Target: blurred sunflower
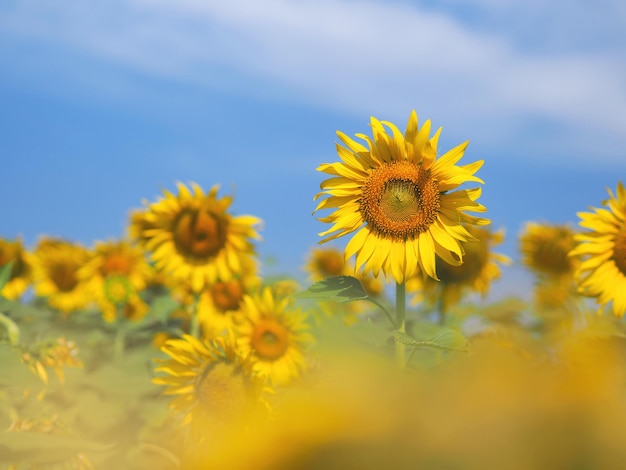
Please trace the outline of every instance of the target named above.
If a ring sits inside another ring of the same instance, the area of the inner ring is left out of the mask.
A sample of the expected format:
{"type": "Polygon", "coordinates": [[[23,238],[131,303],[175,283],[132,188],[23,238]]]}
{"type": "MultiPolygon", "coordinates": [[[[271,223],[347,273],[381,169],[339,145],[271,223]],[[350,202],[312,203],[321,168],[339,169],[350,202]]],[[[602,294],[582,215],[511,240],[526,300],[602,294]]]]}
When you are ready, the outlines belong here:
{"type": "Polygon", "coordinates": [[[207,286],[220,280],[226,281],[231,279],[242,271],[241,256],[252,256],[256,253],[250,239],[258,239],[259,236],[254,227],[262,222],[259,218],[248,215],[233,216],[228,211],[233,199],[229,197],[217,198],[218,186],[214,186],[206,195],[197,184],[192,184],[193,194],[185,184],[178,183],[178,196],[164,190],[165,197],[148,206],[146,215],[140,218],[144,228],[138,227],[132,230],[139,239],[143,239],[158,269],[190,284],[192,289],[197,293],[207,286]]]}
{"type": "Polygon", "coordinates": [[[142,249],[126,240],[112,240],[96,242],[92,255],[79,272],[80,277],[87,283],[87,288],[100,307],[106,320],[111,321],[117,316],[111,313],[119,306],[125,304],[132,298],[137,302],[136,296],[138,292],[142,291],[153,276],[153,269],[149,264],[142,249]]]}
{"type": "Polygon", "coordinates": [[[448,264],[440,258],[436,260],[440,281],[438,282],[428,277],[416,276],[407,282],[407,291],[417,293],[417,297],[411,299],[411,304],[420,299],[422,294],[431,305],[440,302],[439,306],[445,312],[451,307],[459,303],[463,295],[467,292],[475,292],[484,297],[488,292],[491,282],[499,278],[501,274],[500,266],[511,264],[510,258],[502,254],[493,252],[493,247],[502,243],[504,238],[504,230],[501,229],[495,232],[485,228],[468,226],[467,229],[471,234],[475,241],[462,242],[462,246],[465,253],[463,264],[459,266],[448,264]]]}
{"type": "Polygon", "coordinates": [[[360,281],[367,294],[373,297],[376,297],[382,294],[384,289],[383,283],[377,278],[370,274],[355,273],[354,267],[345,260],[343,252],[335,248],[313,248],[310,252],[304,269],[308,273],[310,281],[315,282],[329,278],[339,276],[354,276],[360,281]]]}
{"type": "Polygon", "coordinates": [[[219,280],[206,288],[200,293],[197,308],[197,314],[204,336],[208,338],[219,335],[226,330],[233,329],[238,318],[242,315],[241,310],[244,295],[251,293],[260,287],[261,279],[257,273],[255,260],[249,257],[241,258],[242,266],[242,274],[225,281],[219,280]]]}
{"type": "Polygon", "coordinates": [[[569,225],[558,225],[528,222],[520,236],[519,243],[522,263],[533,271],[550,276],[557,276],[572,275],[578,260],[567,255],[575,246],[574,231],[569,225]]]}
{"type": "Polygon", "coordinates": [[[98,303],[104,319],[109,322],[113,322],[119,319],[124,319],[132,321],[136,321],[141,319],[148,313],[149,307],[147,303],[141,298],[136,290],[131,286],[129,281],[125,276],[109,275],[104,279],[104,296],[98,296],[98,303]]]}
{"type": "Polygon", "coordinates": [[[337,150],[342,162],[320,165],[317,170],[333,176],[320,184],[322,191],[314,197],[330,196],[320,201],[314,212],[324,209],[336,209],[329,216],[318,219],[335,225],[319,235],[325,237],[321,243],[355,232],[345,249],[347,259],[356,254],[356,269],[363,267],[364,272],[373,272],[376,278],[380,271],[400,284],[420,271],[438,280],[435,263],[436,255],[451,265],[461,265],[463,253],[461,242],[475,240],[464,226],[473,224],[486,225],[490,221],[466,214],[466,212],[485,212],[485,207],[476,202],[482,192],[480,188],[452,191],[465,182],[484,182],[473,174],[482,166],[483,160],[463,166],[455,165],[463,155],[468,142],[457,146],[437,159],[436,150],[441,128],[430,138],[431,123],[428,119],[419,130],[416,113],[412,111],[404,136],[393,123],[371,118],[373,140],[362,134],[356,135],[367,143],[367,147],[338,132],[338,136],[346,147],[337,144],[337,150]],[[391,130],[389,135],[384,125],[391,130]]]}
{"type": "MultiPolygon", "coordinates": [[[[343,252],[335,248],[313,248],[309,253],[304,269],[308,274],[310,281],[316,282],[339,276],[353,276],[359,281],[367,294],[371,297],[378,297],[382,295],[384,289],[382,281],[369,273],[356,273],[353,265],[344,258],[343,252]]],[[[359,314],[364,314],[371,305],[367,302],[352,301],[341,304],[334,301],[318,301],[312,311],[314,320],[318,322],[328,317],[341,316],[346,324],[354,324],[358,319],[359,314]]]]}
{"type": "MultiPolygon", "coordinates": [[[[155,228],[154,221],[150,216],[148,210],[131,210],[129,217],[129,224],[127,227],[127,232],[130,239],[135,241],[143,247],[150,237],[146,236],[146,232],[155,228]]],[[[144,200],[143,204],[147,206],[149,202],[144,200]]]]}
{"type": "Polygon", "coordinates": [[[305,368],[306,364],[304,353],[305,347],[313,341],[313,337],[307,332],[308,325],[305,321],[305,314],[291,305],[290,298],[286,297],[277,297],[270,288],[266,288],[261,292],[251,295],[246,295],[243,300],[243,322],[237,326],[238,341],[244,354],[252,353],[255,360],[254,368],[262,376],[270,379],[273,384],[284,385],[296,378],[305,368]]]}
{"type": "Polygon", "coordinates": [[[569,252],[575,247],[574,230],[570,226],[545,223],[538,223],[528,222],[519,238],[519,246],[522,264],[528,267],[536,276],[534,295],[535,310],[546,320],[553,321],[559,321],[571,315],[575,307],[574,297],[576,290],[574,275],[575,270],[580,263],[577,258],[570,257],[569,252]]]}
{"type": "Polygon", "coordinates": [[[32,253],[28,252],[24,247],[22,242],[19,238],[11,240],[0,238],[0,267],[12,262],[11,272],[7,283],[1,290],[1,296],[11,300],[15,300],[21,296],[31,284],[33,277],[33,265],[34,261],[32,253]]]}
{"type": "Polygon", "coordinates": [[[615,196],[609,188],[609,199],[602,202],[603,208],[596,208],[591,212],[581,212],[577,214],[581,219],[578,225],[589,230],[574,236],[577,246],[570,251],[570,256],[579,258],[581,262],[575,273],[580,293],[586,296],[594,297],[602,309],[610,303],[612,312],[615,316],[622,317],[626,311],[626,190],[620,181],[615,196]]]}
{"type": "Polygon", "coordinates": [[[231,333],[229,336],[216,337],[207,342],[201,341],[189,335],[184,335],[182,339],[168,340],[162,348],[163,352],[168,355],[170,359],[155,359],[159,365],[154,371],[166,374],[152,379],[153,383],[165,386],[164,394],[177,396],[170,402],[169,407],[176,412],[184,414],[183,425],[192,424],[192,428],[203,437],[213,424],[221,425],[235,419],[248,416],[267,409],[268,405],[263,394],[268,391],[263,381],[253,370],[253,363],[250,355],[242,355],[234,337],[231,333]]]}
{"type": "Polygon", "coordinates": [[[39,240],[35,249],[35,276],[34,287],[36,295],[46,298],[48,304],[66,314],[85,308],[91,300],[85,284],[79,277],[79,272],[89,258],[90,254],[89,250],[79,244],[58,238],[44,237],[39,240]]]}

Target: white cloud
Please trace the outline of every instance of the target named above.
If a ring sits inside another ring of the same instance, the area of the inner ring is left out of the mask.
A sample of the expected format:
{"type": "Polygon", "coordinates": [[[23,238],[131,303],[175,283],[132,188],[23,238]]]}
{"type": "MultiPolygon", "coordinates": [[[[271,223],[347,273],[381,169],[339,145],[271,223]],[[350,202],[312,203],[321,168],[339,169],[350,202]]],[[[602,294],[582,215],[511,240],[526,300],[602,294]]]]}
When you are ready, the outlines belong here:
{"type": "Polygon", "coordinates": [[[224,75],[237,80],[245,93],[266,93],[268,83],[289,99],[356,113],[380,115],[390,119],[405,119],[411,107],[445,125],[464,129],[466,136],[490,129],[490,136],[484,138],[485,145],[501,146],[510,138],[520,139],[520,123],[537,118],[543,122],[552,121],[568,131],[568,140],[563,144],[563,135],[543,136],[547,147],[561,148],[568,145],[587,156],[602,138],[614,147],[605,150],[604,157],[615,163],[626,141],[626,66],[622,60],[626,48],[602,33],[605,21],[611,31],[624,9],[614,2],[603,2],[600,8],[583,0],[551,7],[542,15],[543,2],[510,2],[494,11],[489,0],[474,2],[473,6],[486,14],[487,21],[499,21],[493,32],[438,9],[425,10],[411,4],[348,0],[256,0],[117,0],[113,1],[23,0],[0,20],[0,28],[15,34],[61,43],[144,72],[215,87],[224,75]],[[567,50],[546,38],[546,49],[521,47],[524,37],[546,36],[546,31],[520,28],[520,18],[552,24],[551,38],[559,34],[577,44],[573,23],[583,18],[586,10],[593,21],[580,27],[586,35],[596,32],[603,42],[585,50],[567,50]],[[558,22],[545,16],[564,12],[562,30],[558,22]],[[506,35],[506,18],[511,20],[511,35],[506,35]]]}

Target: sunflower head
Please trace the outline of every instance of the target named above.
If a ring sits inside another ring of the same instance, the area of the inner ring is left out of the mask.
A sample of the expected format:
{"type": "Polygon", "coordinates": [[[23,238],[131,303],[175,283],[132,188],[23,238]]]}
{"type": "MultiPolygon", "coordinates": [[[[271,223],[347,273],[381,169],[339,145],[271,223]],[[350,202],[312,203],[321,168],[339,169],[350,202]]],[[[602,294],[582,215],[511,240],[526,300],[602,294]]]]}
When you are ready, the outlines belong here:
{"type": "Polygon", "coordinates": [[[480,188],[451,191],[468,182],[483,183],[474,173],[482,166],[482,161],[460,166],[455,165],[464,154],[467,143],[459,145],[438,158],[436,152],[440,129],[430,138],[431,123],[427,121],[419,129],[416,113],[412,112],[404,135],[393,123],[371,119],[373,138],[357,133],[364,143],[358,143],[339,131],[338,135],[344,146],[336,145],[341,162],[321,165],[318,170],[332,176],[321,184],[322,191],[314,199],[322,198],[315,210],[334,209],[330,215],[318,220],[333,224],[329,230],[321,233],[324,242],[349,234],[354,233],[345,250],[345,256],[349,258],[356,254],[356,267],[377,276],[380,271],[400,284],[420,270],[438,280],[435,263],[436,255],[450,264],[460,264],[464,255],[460,244],[474,239],[466,229],[467,225],[486,225],[489,221],[466,214],[466,212],[485,212],[485,207],[476,202],[481,193],[480,188]]]}
{"type": "Polygon", "coordinates": [[[0,238],[0,267],[12,262],[11,270],[7,284],[2,288],[1,295],[6,298],[13,300],[19,298],[30,285],[33,278],[33,267],[34,259],[32,254],[25,249],[20,238],[13,240],[0,238]]]}
{"type": "Polygon", "coordinates": [[[35,249],[35,292],[38,296],[46,297],[49,305],[67,314],[85,307],[91,299],[85,284],[78,274],[89,258],[90,254],[89,250],[78,244],[62,239],[45,237],[40,239],[35,249]]]}
{"type": "Polygon", "coordinates": [[[493,252],[493,247],[501,243],[505,237],[502,229],[494,232],[486,228],[469,226],[466,228],[474,237],[473,241],[462,242],[464,253],[463,264],[459,265],[448,264],[441,259],[437,258],[437,270],[440,280],[439,282],[427,277],[416,276],[407,283],[407,290],[416,294],[410,303],[416,303],[425,297],[429,303],[433,304],[440,299],[444,310],[460,301],[464,293],[473,291],[483,296],[488,292],[491,282],[499,278],[501,274],[501,265],[507,265],[511,263],[510,258],[502,254],[493,252]]]}
{"type": "Polygon", "coordinates": [[[572,275],[577,260],[568,256],[574,245],[574,230],[567,225],[556,225],[544,223],[540,224],[529,222],[520,237],[519,244],[522,257],[522,263],[534,271],[543,275],[554,276],[572,275]]]}
{"type": "Polygon", "coordinates": [[[621,318],[626,312],[626,190],[623,184],[619,181],[615,195],[609,188],[609,199],[603,202],[603,207],[594,209],[590,212],[578,212],[580,219],[579,225],[587,231],[574,235],[576,246],[568,254],[581,262],[575,272],[575,276],[579,291],[583,295],[595,298],[602,308],[611,304],[612,313],[621,318]]]}
{"type": "Polygon", "coordinates": [[[180,339],[168,340],[161,350],[170,357],[166,359],[157,359],[159,365],[155,370],[166,374],[153,379],[153,383],[165,385],[164,394],[177,396],[170,404],[171,409],[185,414],[183,424],[193,423],[194,430],[200,430],[203,435],[210,431],[214,425],[219,425],[234,419],[245,419],[268,407],[263,394],[268,391],[265,387],[262,380],[254,371],[251,357],[243,355],[237,345],[234,336],[233,335],[216,337],[209,341],[201,341],[189,335],[185,335],[180,339]]]}
{"type": "Polygon", "coordinates": [[[304,369],[306,365],[304,351],[313,338],[307,331],[308,325],[305,321],[306,315],[298,309],[294,308],[289,298],[278,297],[271,288],[265,288],[260,292],[244,297],[243,318],[241,324],[237,325],[238,341],[245,354],[250,353],[255,359],[254,369],[262,376],[267,378],[274,384],[283,385],[296,378],[304,369]]]}
{"type": "Polygon", "coordinates": [[[257,266],[255,260],[250,257],[241,257],[242,268],[241,273],[231,278],[224,280],[219,279],[214,283],[208,286],[199,294],[196,312],[205,336],[209,338],[222,334],[225,330],[232,330],[242,313],[243,299],[245,295],[259,288],[261,280],[257,273],[257,266]]]}
{"type": "Polygon", "coordinates": [[[234,216],[228,211],[233,197],[218,197],[218,186],[214,186],[207,194],[196,184],[191,184],[193,192],[186,186],[179,183],[177,196],[165,190],[163,198],[149,205],[143,217],[143,228],[137,227],[134,231],[135,237],[143,241],[158,269],[171,275],[183,282],[187,282],[196,293],[219,280],[225,281],[234,277],[242,271],[241,257],[255,257],[255,251],[251,240],[260,238],[254,227],[260,224],[260,219],[248,215],[234,216]]]}
{"type": "Polygon", "coordinates": [[[346,265],[343,252],[334,248],[315,248],[311,252],[305,268],[309,275],[312,281],[317,281],[332,277],[340,276],[345,274],[346,265]]]}

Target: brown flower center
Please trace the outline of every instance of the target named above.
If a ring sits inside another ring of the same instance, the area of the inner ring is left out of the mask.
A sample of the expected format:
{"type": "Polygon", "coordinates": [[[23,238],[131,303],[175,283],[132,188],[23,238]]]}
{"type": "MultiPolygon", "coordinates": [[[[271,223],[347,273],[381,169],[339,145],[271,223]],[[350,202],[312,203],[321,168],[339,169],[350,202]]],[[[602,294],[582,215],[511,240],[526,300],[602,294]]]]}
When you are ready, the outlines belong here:
{"type": "Polygon", "coordinates": [[[463,263],[459,266],[454,266],[444,262],[438,256],[436,260],[436,271],[442,283],[447,284],[456,284],[470,282],[477,278],[486,264],[488,257],[487,243],[484,241],[468,242],[463,243],[465,253],[463,257],[463,263]]]}
{"type": "Polygon", "coordinates": [[[288,333],[286,328],[275,320],[269,319],[265,319],[256,324],[251,335],[251,345],[261,359],[272,361],[282,357],[287,350],[289,345],[288,338],[288,333]]]}
{"type": "Polygon", "coordinates": [[[319,272],[322,276],[326,277],[339,276],[343,273],[345,262],[342,254],[333,250],[328,250],[318,254],[316,261],[316,265],[319,272]]]}
{"type": "Polygon", "coordinates": [[[244,293],[244,289],[241,280],[236,279],[226,282],[216,282],[211,288],[211,293],[214,303],[218,310],[224,313],[229,311],[233,311],[238,309],[244,293]]]}
{"type": "Polygon", "coordinates": [[[205,260],[216,255],[224,246],[226,241],[226,220],[215,214],[204,210],[188,210],[179,215],[174,225],[174,242],[179,253],[190,258],[200,260],[205,260]]]}
{"type": "Polygon", "coordinates": [[[437,180],[432,178],[429,170],[423,170],[418,165],[406,161],[388,163],[373,170],[364,186],[360,203],[360,209],[363,217],[370,229],[379,235],[398,241],[404,241],[428,230],[430,226],[437,218],[440,206],[440,194],[437,180]]]}
{"type": "Polygon", "coordinates": [[[626,224],[621,229],[621,230],[617,235],[615,239],[613,250],[613,259],[617,267],[622,274],[626,276],[626,224]]]}
{"type": "Polygon", "coordinates": [[[570,233],[562,229],[559,229],[550,234],[549,238],[541,239],[536,241],[534,250],[532,254],[532,264],[538,269],[547,273],[557,275],[569,273],[573,269],[572,258],[567,255],[574,245],[573,238],[570,233]]]}
{"type": "Polygon", "coordinates": [[[106,277],[112,274],[119,274],[128,275],[131,271],[132,261],[128,255],[120,252],[114,252],[106,255],[100,269],[102,276],[106,277]]]}
{"type": "Polygon", "coordinates": [[[57,263],[50,267],[50,277],[60,292],[69,292],[73,290],[78,283],[78,279],[76,275],[76,266],[72,263],[57,263]]]}

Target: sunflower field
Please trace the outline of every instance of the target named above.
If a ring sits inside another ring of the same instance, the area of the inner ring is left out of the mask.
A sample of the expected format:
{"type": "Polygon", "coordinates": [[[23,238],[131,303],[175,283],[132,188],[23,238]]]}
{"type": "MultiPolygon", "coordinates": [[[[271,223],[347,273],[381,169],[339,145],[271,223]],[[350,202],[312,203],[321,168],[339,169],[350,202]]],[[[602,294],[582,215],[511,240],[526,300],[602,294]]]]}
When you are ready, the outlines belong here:
{"type": "Polygon", "coordinates": [[[420,123],[413,111],[403,132],[392,123],[371,118],[371,135],[338,133],[337,161],[316,168],[323,174],[314,214],[324,226],[319,245],[307,253],[307,284],[290,277],[264,277],[256,247],[262,220],[255,216],[231,213],[233,197],[220,194],[220,188],[181,183],[131,213],[124,237],[84,246],[74,241],[42,235],[31,250],[18,238],[0,240],[0,467],[10,469],[185,469],[619,469],[626,460],[626,331],[622,318],[626,310],[626,190],[621,182],[610,182],[607,199],[578,214],[578,226],[529,221],[517,242],[522,263],[535,277],[534,293],[491,303],[481,301],[511,259],[497,251],[505,236],[502,228],[492,228],[481,203],[481,161],[460,164],[467,142],[441,153],[437,147],[441,129],[432,132],[430,120],[420,123]],[[345,241],[342,249],[323,244],[332,240],[345,241]]]}

